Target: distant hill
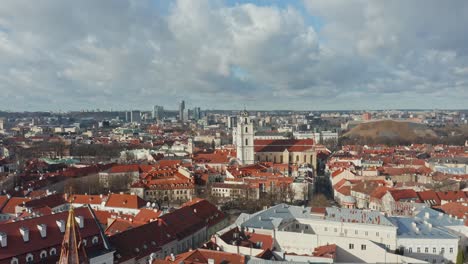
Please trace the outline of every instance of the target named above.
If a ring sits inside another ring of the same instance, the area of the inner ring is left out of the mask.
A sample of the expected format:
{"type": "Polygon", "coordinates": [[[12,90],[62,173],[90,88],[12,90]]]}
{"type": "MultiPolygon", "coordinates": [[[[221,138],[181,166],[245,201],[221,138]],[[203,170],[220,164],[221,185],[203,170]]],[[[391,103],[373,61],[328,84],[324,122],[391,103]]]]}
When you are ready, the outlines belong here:
{"type": "Polygon", "coordinates": [[[390,140],[405,141],[414,141],[418,139],[433,139],[438,137],[436,133],[425,125],[409,122],[386,120],[380,121],[368,122],[359,124],[343,135],[343,137],[353,139],[363,138],[370,139],[374,141],[386,141],[390,140]]]}

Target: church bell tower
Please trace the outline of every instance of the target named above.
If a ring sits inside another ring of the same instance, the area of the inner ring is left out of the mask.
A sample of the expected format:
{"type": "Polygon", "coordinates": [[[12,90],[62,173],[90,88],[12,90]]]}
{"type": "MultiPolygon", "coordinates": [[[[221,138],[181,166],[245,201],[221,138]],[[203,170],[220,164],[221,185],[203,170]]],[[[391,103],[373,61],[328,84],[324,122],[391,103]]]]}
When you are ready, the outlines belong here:
{"type": "Polygon", "coordinates": [[[237,124],[236,132],[235,134],[236,138],[235,143],[236,141],[237,156],[238,160],[244,165],[254,164],[254,133],[255,135],[254,126],[252,120],[251,120],[248,112],[244,110],[240,115],[237,124]]]}

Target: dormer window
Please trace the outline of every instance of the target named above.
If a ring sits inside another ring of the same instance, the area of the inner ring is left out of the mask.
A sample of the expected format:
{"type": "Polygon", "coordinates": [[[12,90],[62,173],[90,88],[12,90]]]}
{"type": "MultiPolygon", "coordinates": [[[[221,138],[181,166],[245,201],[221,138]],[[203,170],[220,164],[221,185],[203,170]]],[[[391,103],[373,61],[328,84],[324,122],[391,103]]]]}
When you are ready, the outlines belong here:
{"type": "Polygon", "coordinates": [[[32,254],[30,252],[26,257],[26,262],[28,263],[32,263],[34,258],[32,254]]]}

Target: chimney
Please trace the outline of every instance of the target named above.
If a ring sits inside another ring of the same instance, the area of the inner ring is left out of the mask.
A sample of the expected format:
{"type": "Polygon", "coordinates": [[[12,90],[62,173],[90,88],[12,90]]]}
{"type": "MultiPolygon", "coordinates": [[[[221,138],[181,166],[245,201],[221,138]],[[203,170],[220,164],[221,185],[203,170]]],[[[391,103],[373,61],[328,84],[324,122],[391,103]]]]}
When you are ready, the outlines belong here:
{"type": "Polygon", "coordinates": [[[7,246],[7,234],[3,232],[0,232],[0,245],[2,248],[7,246]]]}
{"type": "Polygon", "coordinates": [[[80,229],[84,228],[84,220],[83,216],[75,216],[75,220],[77,223],[80,229]]]}
{"type": "Polygon", "coordinates": [[[24,242],[28,242],[29,240],[29,229],[26,227],[20,227],[20,232],[23,238],[24,242]]]}
{"type": "Polygon", "coordinates": [[[65,221],[63,220],[57,220],[56,223],[59,228],[61,233],[64,233],[65,231],[65,221]]]}
{"type": "Polygon", "coordinates": [[[45,238],[47,235],[47,225],[45,224],[38,224],[37,227],[39,231],[42,238],[45,238]]]}

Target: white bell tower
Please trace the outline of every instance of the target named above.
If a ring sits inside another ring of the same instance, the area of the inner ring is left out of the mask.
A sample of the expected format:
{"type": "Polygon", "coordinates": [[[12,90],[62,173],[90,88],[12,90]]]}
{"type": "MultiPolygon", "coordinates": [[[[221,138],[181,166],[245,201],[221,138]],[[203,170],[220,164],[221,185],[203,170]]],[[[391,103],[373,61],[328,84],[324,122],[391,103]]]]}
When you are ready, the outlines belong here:
{"type": "Polygon", "coordinates": [[[243,165],[254,164],[254,136],[255,132],[253,123],[249,116],[248,112],[244,110],[240,115],[237,124],[236,133],[234,133],[236,138],[235,138],[237,153],[237,158],[243,165]]]}

